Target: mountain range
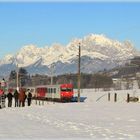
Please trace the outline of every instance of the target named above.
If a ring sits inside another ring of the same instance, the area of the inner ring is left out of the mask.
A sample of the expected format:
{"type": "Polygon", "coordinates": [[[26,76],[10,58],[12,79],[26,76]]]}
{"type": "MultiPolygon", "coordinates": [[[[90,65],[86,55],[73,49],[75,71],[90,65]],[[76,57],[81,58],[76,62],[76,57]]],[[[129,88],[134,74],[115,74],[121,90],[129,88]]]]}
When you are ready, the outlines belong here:
{"type": "Polygon", "coordinates": [[[0,75],[3,76],[9,75],[10,72],[18,67],[22,67],[26,69],[30,74],[46,74],[50,75],[53,74],[58,75],[66,73],[76,73],[77,71],[78,59],[78,49],[79,41],[81,44],[81,72],[90,73],[94,73],[98,71],[106,70],[111,69],[117,66],[124,65],[127,61],[136,56],[140,55],[139,51],[136,50],[131,42],[129,41],[120,42],[116,40],[111,39],[102,34],[98,35],[99,34],[90,34],[80,39],[78,38],[74,39],[65,46],[57,43],[50,46],[46,46],[42,48],[38,47],[34,45],[27,45],[21,48],[16,54],[12,55],[7,55],[2,59],[0,61],[0,75]]]}

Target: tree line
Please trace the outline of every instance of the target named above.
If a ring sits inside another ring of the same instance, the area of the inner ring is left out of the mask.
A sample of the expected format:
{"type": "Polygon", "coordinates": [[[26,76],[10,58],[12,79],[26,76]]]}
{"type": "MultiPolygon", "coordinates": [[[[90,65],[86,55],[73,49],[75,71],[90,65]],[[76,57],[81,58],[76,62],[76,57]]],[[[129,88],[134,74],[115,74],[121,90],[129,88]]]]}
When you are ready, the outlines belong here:
{"type": "MultiPolygon", "coordinates": [[[[96,88],[94,89],[102,88],[107,89],[112,87],[113,83],[112,78],[108,75],[103,73],[91,74],[81,73],[81,88],[96,88]]],[[[22,68],[20,68],[18,74],[19,87],[28,86],[46,85],[49,85],[51,82],[51,77],[47,75],[39,75],[41,74],[31,75],[29,74],[26,69],[22,68]]],[[[77,88],[77,80],[78,82],[77,74],[65,74],[61,75],[53,76],[53,84],[59,84],[68,83],[72,83],[74,86],[74,88],[77,88]]],[[[9,87],[16,87],[17,81],[17,72],[14,70],[10,72],[8,83],[9,83],[9,87]]]]}

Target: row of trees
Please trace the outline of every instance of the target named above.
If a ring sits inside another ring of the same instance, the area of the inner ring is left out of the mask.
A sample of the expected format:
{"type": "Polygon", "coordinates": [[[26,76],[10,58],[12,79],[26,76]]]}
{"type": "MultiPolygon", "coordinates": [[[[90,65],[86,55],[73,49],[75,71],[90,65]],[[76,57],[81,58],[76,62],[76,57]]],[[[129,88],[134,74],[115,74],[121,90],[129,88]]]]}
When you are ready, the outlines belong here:
{"type": "MultiPolygon", "coordinates": [[[[105,74],[89,74],[81,73],[81,88],[102,88],[107,89],[111,87],[112,87],[113,83],[112,78],[109,76],[105,74]]],[[[18,73],[19,81],[19,86],[32,86],[41,85],[50,84],[51,82],[51,77],[50,77],[46,75],[38,75],[40,74],[33,75],[29,75],[26,69],[22,68],[20,68],[18,73]]],[[[74,87],[77,88],[77,74],[65,74],[63,75],[54,76],[53,79],[53,84],[71,83],[73,83],[74,87]]],[[[12,87],[16,86],[17,78],[17,74],[15,70],[12,70],[9,77],[9,86],[13,86],[12,87]]]]}
{"type": "MultiPolygon", "coordinates": [[[[21,87],[25,85],[27,84],[25,83],[29,83],[30,79],[30,75],[28,75],[28,73],[26,69],[22,68],[20,68],[18,72],[18,74],[19,86],[21,86],[21,87]]],[[[14,70],[12,70],[9,76],[9,81],[8,79],[9,86],[14,87],[16,86],[17,80],[17,72],[14,70]]]]}

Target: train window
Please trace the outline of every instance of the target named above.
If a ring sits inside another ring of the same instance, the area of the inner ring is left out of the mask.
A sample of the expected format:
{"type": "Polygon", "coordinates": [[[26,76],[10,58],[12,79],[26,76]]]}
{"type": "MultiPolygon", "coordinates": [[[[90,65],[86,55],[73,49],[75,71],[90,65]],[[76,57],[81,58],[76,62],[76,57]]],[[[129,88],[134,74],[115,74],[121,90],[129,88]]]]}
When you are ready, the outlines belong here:
{"type": "Polygon", "coordinates": [[[37,92],[46,93],[47,89],[48,88],[37,88],[37,92]]]}
{"type": "Polygon", "coordinates": [[[67,91],[67,89],[65,88],[61,88],[61,91],[67,91]]]}
{"type": "Polygon", "coordinates": [[[71,92],[73,90],[71,88],[67,88],[67,91],[71,92]]]}
{"type": "Polygon", "coordinates": [[[66,92],[64,91],[71,92],[72,90],[72,88],[61,88],[61,91],[66,92]]]}
{"type": "Polygon", "coordinates": [[[56,93],[56,88],[54,88],[54,93],[56,93]]]}
{"type": "Polygon", "coordinates": [[[48,88],[48,93],[50,93],[50,88],[48,88]]]}
{"type": "Polygon", "coordinates": [[[53,89],[51,87],[50,91],[51,89],[51,93],[53,93],[53,89]]]}

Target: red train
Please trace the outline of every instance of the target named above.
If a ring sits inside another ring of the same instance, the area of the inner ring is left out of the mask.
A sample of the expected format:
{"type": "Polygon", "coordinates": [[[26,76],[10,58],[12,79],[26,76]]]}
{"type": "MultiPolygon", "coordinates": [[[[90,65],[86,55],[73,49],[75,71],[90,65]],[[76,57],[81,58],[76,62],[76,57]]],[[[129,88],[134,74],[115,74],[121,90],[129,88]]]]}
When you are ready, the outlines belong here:
{"type": "Polygon", "coordinates": [[[33,87],[28,87],[34,95],[35,98],[42,99],[53,100],[66,101],[70,101],[73,97],[74,93],[73,89],[73,85],[71,84],[61,84],[59,85],[45,85],[33,87]]]}

